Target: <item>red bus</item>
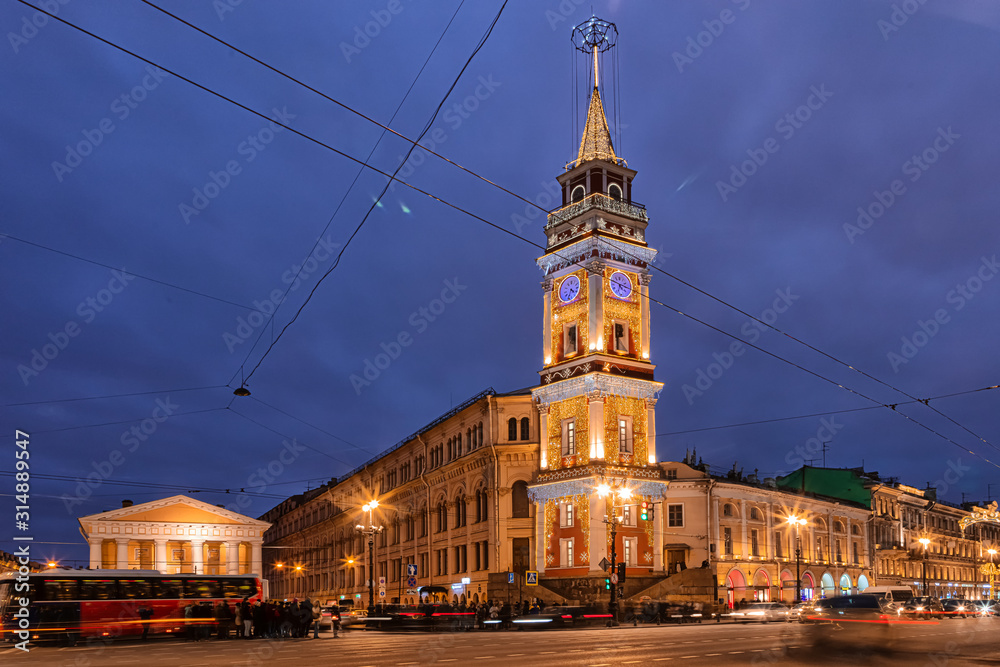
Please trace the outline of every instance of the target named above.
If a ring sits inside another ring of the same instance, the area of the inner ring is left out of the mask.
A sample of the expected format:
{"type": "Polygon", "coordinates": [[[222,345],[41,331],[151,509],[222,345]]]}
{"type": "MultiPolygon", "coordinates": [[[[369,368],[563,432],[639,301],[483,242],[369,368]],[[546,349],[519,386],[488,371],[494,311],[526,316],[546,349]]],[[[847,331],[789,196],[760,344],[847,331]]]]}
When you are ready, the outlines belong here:
{"type": "MultiPolygon", "coordinates": [[[[28,630],[32,641],[58,640],[73,643],[79,638],[134,636],[142,635],[144,623],[149,625],[149,634],[182,634],[193,621],[185,618],[184,609],[189,604],[211,603],[212,611],[221,600],[231,606],[247,597],[251,604],[261,599],[263,592],[261,579],[253,575],[213,575],[167,574],[146,570],[69,570],[53,569],[28,575],[28,590],[22,590],[23,582],[12,576],[0,577],[0,639],[19,642],[19,619],[14,616],[20,608],[20,598],[29,600],[28,630]],[[138,612],[142,608],[153,610],[151,619],[143,622],[138,612]]],[[[215,624],[213,613],[209,619],[200,618],[194,622],[215,624]]]]}

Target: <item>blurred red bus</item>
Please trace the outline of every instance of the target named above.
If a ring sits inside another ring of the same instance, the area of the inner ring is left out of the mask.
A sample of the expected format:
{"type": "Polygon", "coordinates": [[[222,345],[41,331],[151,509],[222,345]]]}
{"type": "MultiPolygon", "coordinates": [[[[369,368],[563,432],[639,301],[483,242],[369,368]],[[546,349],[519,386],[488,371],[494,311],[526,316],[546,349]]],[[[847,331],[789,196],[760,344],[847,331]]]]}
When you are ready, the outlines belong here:
{"type": "Polygon", "coordinates": [[[190,604],[210,603],[213,610],[212,618],[198,618],[193,622],[215,624],[214,607],[223,600],[231,607],[247,597],[251,604],[262,598],[262,581],[254,575],[216,575],[162,574],[156,571],[130,570],[67,570],[53,569],[28,575],[27,590],[22,589],[23,583],[14,576],[0,577],[0,639],[19,642],[17,611],[20,607],[19,598],[29,599],[29,630],[32,641],[57,640],[72,643],[81,638],[100,637],[140,636],[145,622],[149,625],[149,634],[182,634],[192,619],[184,619],[184,608],[190,604]],[[144,622],[138,613],[141,608],[153,610],[151,619],[144,622]]]}

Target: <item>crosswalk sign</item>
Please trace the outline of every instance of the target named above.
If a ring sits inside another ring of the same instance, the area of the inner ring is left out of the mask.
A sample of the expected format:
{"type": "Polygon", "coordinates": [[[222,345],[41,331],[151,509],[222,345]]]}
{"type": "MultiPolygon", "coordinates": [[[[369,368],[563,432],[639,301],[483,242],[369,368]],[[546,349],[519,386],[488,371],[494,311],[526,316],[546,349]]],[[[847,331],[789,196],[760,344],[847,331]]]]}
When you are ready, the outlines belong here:
{"type": "Polygon", "coordinates": [[[508,584],[512,584],[516,582],[515,581],[516,573],[512,572],[508,572],[508,584]]]}
{"type": "Polygon", "coordinates": [[[525,571],[526,581],[526,585],[538,585],[538,571],[525,571]]]}

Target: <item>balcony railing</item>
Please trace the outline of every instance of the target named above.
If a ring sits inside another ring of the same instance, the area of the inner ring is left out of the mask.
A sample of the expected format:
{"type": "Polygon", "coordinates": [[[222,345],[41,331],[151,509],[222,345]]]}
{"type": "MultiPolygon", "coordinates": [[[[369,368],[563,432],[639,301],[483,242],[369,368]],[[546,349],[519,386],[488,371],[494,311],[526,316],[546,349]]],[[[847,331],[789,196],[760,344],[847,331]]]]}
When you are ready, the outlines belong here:
{"type": "Polygon", "coordinates": [[[582,214],[591,209],[595,208],[648,223],[648,215],[644,206],[635,202],[631,203],[616,199],[602,193],[592,193],[581,200],[567,205],[548,214],[547,229],[552,227],[564,221],[582,214]]]}

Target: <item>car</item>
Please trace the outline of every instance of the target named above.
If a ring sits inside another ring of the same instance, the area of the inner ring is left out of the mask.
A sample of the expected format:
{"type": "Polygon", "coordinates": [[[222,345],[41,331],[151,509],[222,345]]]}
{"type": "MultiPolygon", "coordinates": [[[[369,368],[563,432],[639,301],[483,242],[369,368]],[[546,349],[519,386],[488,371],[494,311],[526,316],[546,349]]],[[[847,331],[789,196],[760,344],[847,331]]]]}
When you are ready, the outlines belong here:
{"type": "Polygon", "coordinates": [[[352,626],[356,627],[365,625],[367,619],[368,613],[367,609],[361,608],[353,608],[346,611],[342,611],[340,616],[341,626],[345,629],[352,626]]]}
{"type": "Polygon", "coordinates": [[[899,628],[906,622],[899,619],[883,598],[875,595],[856,594],[816,600],[813,611],[805,618],[806,635],[811,642],[813,650],[825,652],[832,647],[843,653],[859,652],[862,656],[867,652],[892,652],[898,640],[899,628]]]}
{"type": "Polygon", "coordinates": [[[804,622],[808,616],[814,611],[814,605],[813,601],[803,601],[793,605],[788,612],[788,620],[793,621],[804,622]]]}
{"type": "Polygon", "coordinates": [[[974,614],[975,610],[972,601],[954,598],[941,600],[945,616],[956,618],[963,618],[974,614]]]}
{"type": "Polygon", "coordinates": [[[543,608],[538,614],[531,614],[514,618],[512,622],[513,626],[518,629],[575,627],[591,625],[604,625],[611,620],[612,615],[595,607],[587,606],[555,606],[543,608]]]}
{"type": "Polygon", "coordinates": [[[730,615],[735,621],[744,623],[749,622],[760,622],[783,621],[788,620],[789,608],[783,604],[776,602],[757,602],[738,610],[734,610],[730,615]]]}
{"type": "Polygon", "coordinates": [[[937,598],[926,596],[915,597],[896,609],[897,615],[913,618],[918,618],[941,617],[945,615],[945,610],[940,600],[937,598]]]}
{"type": "Polygon", "coordinates": [[[989,600],[975,600],[973,601],[968,601],[968,605],[970,608],[970,615],[972,615],[980,617],[993,616],[997,615],[997,605],[989,600]]]}
{"type": "Polygon", "coordinates": [[[320,630],[328,629],[332,629],[333,623],[340,620],[341,611],[339,606],[331,605],[321,607],[321,613],[319,623],[320,630]]]}

